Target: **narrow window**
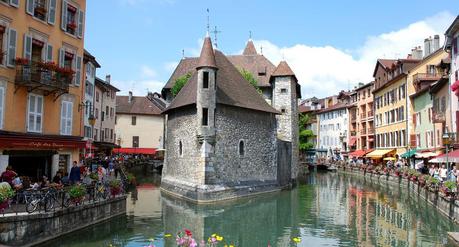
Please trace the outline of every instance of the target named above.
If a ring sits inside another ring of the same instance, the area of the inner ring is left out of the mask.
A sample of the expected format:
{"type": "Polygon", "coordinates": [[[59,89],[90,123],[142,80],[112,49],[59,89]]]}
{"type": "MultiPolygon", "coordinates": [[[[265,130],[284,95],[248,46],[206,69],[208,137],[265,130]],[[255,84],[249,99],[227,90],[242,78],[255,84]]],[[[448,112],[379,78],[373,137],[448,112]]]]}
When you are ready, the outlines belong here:
{"type": "Polygon", "coordinates": [[[132,125],[136,125],[136,116],[132,116],[132,121],[131,119],[132,124],[131,122],[132,125]]]}
{"type": "Polygon", "coordinates": [[[183,146],[182,141],[179,141],[179,156],[182,156],[183,154],[183,146]]]}
{"type": "Polygon", "coordinates": [[[133,136],[133,140],[132,147],[134,148],[138,148],[139,146],[139,136],[133,136]]]}
{"type": "Polygon", "coordinates": [[[281,91],[281,93],[287,93],[287,89],[286,88],[282,88],[281,91]]]}
{"type": "Polygon", "coordinates": [[[245,141],[241,140],[239,142],[239,154],[240,156],[244,156],[245,152],[244,147],[244,142],[245,141]]]}
{"type": "Polygon", "coordinates": [[[209,86],[209,72],[204,71],[203,74],[203,88],[208,88],[209,86]]]}
{"type": "Polygon", "coordinates": [[[208,126],[208,108],[202,108],[202,125],[204,126],[208,126]]]}
{"type": "Polygon", "coordinates": [[[284,108],[282,108],[281,111],[282,113],[286,113],[286,109],[284,108]]]}

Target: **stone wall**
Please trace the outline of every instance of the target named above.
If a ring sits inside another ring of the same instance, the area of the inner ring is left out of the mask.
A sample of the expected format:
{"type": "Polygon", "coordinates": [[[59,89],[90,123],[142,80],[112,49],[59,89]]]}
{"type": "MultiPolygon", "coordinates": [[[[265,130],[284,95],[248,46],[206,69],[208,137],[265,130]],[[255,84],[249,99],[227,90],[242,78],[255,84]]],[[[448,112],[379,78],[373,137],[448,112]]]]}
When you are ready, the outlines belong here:
{"type": "Polygon", "coordinates": [[[224,184],[230,183],[230,184],[249,181],[275,181],[277,177],[275,123],[275,119],[273,114],[222,105],[218,105],[216,117],[216,126],[217,130],[215,150],[215,162],[214,167],[217,181],[224,184]],[[242,156],[239,155],[239,141],[244,140],[245,154],[242,156]]]}
{"type": "Polygon", "coordinates": [[[33,214],[25,214],[8,216],[8,215],[0,217],[0,243],[12,246],[29,246],[38,244],[77,230],[126,213],[126,196],[122,196],[104,201],[69,208],[53,212],[33,214]]]}
{"type": "Polygon", "coordinates": [[[171,112],[168,114],[167,129],[167,140],[165,146],[167,151],[166,152],[164,166],[162,173],[162,181],[165,182],[170,181],[174,183],[184,183],[201,184],[204,176],[204,171],[197,166],[200,146],[197,140],[198,121],[195,107],[189,107],[189,108],[171,112]],[[180,140],[182,143],[182,155],[179,154],[179,146],[180,140]]]}
{"type": "Polygon", "coordinates": [[[277,137],[283,141],[288,141],[292,143],[291,170],[292,168],[291,175],[294,180],[298,174],[299,141],[298,110],[298,105],[296,88],[296,84],[293,77],[276,77],[273,85],[273,95],[272,106],[277,110],[281,112],[285,109],[285,112],[276,116],[277,120],[277,137]],[[286,93],[282,91],[286,89],[286,93]]]}

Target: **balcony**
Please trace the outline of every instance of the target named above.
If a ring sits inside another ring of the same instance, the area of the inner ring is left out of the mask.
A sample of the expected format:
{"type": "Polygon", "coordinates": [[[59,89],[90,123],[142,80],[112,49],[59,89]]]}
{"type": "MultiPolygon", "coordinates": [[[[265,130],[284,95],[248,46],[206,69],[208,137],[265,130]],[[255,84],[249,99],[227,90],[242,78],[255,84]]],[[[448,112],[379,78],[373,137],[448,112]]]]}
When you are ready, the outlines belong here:
{"type": "Polygon", "coordinates": [[[360,117],[361,119],[365,119],[366,118],[366,114],[365,113],[361,113],[360,117]]]}
{"type": "Polygon", "coordinates": [[[439,112],[433,111],[432,117],[432,121],[435,123],[445,123],[446,121],[445,113],[441,112],[439,112]]]}
{"type": "Polygon", "coordinates": [[[360,130],[360,134],[362,135],[366,135],[367,131],[365,128],[364,128],[360,130]]]}
{"type": "Polygon", "coordinates": [[[36,90],[41,90],[45,92],[45,96],[53,93],[56,95],[56,99],[63,94],[68,93],[69,86],[72,82],[73,78],[73,72],[70,70],[66,71],[63,69],[56,69],[57,67],[55,65],[42,63],[43,62],[28,62],[24,63],[16,63],[15,90],[22,86],[27,87],[29,92],[36,90]]]}
{"type": "Polygon", "coordinates": [[[351,115],[351,122],[356,122],[356,115],[351,115]]]}
{"type": "Polygon", "coordinates": [[[368,128],[368,132],[367,130],[368,134],[374,134],[374,128],[368,128]]]}
{"type": "Polygon", "coordinates": [[[367,112],[367,117],[369,118],[373,117],[373,111],[372,110],[367,112]]]}
{"type": "Polygon", "coordinates": [[[413,82],[416,83],[426,81],[436,81],[440,79],[441,77],[441,75],[434,73],[418,73],[414,75],[413,76],[413,82]]]}

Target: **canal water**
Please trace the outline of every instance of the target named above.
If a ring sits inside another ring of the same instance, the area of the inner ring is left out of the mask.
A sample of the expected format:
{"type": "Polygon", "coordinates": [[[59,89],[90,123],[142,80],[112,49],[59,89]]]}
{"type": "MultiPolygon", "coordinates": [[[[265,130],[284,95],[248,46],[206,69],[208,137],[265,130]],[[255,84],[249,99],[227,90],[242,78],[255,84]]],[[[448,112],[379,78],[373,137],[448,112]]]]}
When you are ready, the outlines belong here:
{"type": "Polygon", "coordinates": [[[152,243],[156,246],[176,246],[174,234],[185,228],[190,230],[195,238],[199,240],[206,239],[214,233],[223,237],[222,246],[226,243],[244,247],[273,246],[448,246],[446,231],[459,231],[459,227],[441,215],[422,200],[417,200],[415,195],[409,195],[404,188],[396,189],[373,185],[363,178],[333,173],[314,173],[307,176],[302,183],[293,190],[263,195],[215,205],[198,206],[190,203],[161,195],[159,188],[160,180],[159,176],[143,177],[138,175],[139,185],[136,190],[130,193],[127,204],[127,215],[119,217],[97,225],[68,235],[46,244],[46,246],[84,247],[101,246],[147,246],[152,243]]]}

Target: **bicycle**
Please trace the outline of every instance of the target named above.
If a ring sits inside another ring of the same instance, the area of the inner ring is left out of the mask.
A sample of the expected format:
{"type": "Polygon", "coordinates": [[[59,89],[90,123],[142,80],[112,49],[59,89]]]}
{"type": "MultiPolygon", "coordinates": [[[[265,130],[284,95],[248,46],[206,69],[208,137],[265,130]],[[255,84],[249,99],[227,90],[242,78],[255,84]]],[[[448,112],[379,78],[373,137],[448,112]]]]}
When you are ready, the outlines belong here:
{"type": "Polygon", "coordinates": [[[53,189],[43,189],[41,190],[31,194],[29,200],[26,205],[26,210],[28,213],[32,213],[37,210],[42,205],[46,213],[54,208],[54,202],[53,197],[56,197],[56,191],[53,189]]]}
{"type": "Polygon", "coordinates": [[[109,196],[110,191],[109,190],[107,185],[100,181],[98,181],[95,185],[94,187],[95,191],[95,198],[100,199],[100,198],[107,199],[109,196]]]}

